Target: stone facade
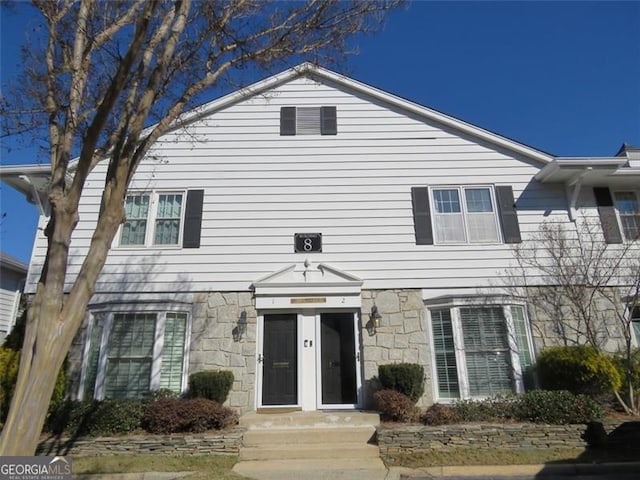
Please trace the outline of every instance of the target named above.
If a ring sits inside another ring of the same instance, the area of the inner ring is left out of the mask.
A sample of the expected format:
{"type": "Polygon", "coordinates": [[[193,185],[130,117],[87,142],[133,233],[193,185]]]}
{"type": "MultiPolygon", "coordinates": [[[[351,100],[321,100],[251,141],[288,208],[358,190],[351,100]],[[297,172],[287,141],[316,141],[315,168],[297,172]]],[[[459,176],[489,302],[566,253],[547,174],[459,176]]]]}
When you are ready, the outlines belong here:
{"type": "Polygon", "coordinates": [[[189,374],[207,370],[228,370],[234,374],[234,382],[226,404],[242,413],[255,409],[256,359],[256,343],[257,317],[251,292],[210,292],[196,295],[193,313],[189,362],[189,374]],[[246,312],[247,326],[246,332],[241,339],[236,338],[238,321],[243,311],[246,312]]]}
{"type": "Polygon", "coordinates": [[[433,403],[433,397],[430,362],[431,354],[427,331],[426,311],[422,297],[422,290],[408,290],[371,290],[362,292],[362,350],[365,397],[365,406],[369,408],[372,404],[371,397],[373,393],[379,386],[377,379],[379,365],[394,363],[416,363],[422,365],[425,371],[425,393],[417,405],[424,406],[433,403]],[[374,303],[382,317],[376,333],[371,336],[365,326],[369,320],[369,315],[374,303]]]}

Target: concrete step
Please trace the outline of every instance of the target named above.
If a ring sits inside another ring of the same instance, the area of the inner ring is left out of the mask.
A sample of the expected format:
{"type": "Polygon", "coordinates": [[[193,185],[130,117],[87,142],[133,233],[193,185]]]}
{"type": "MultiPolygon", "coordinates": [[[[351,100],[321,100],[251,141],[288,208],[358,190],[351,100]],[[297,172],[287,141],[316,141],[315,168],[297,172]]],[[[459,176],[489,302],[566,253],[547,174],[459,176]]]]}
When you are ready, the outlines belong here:
{"type": "Polygon", "coordinates": [[[380,422],[378,413],[354,411],[335,411],[331,412],[321,411],[308,412],[296,411],[298,412],[280,413],[256,413],[254,412],[243,415],[239,420],[239,425],[250,430],[255,429],[294,428],[303,428],[312,427],[316,428],[327,427],[340,427],[347,426],[351,427],[362,426],[377,426],[380,422]]]}
{"type": "Polygon", "coordinates": [[[243,461],[236,464],[233,469],[235,473],[250,478],[261,480],[298,480],[302,479],[309,480],[385,480],[387,471],[382,461],[378,457],[370,459],[360,459],[282,460],[243,461]]]}
{"type": "Polygon", "coordinates": [[[372,426],[339,427],[321,427],[312,429],[308,428],[291,428],[255,429],[246,431],[243,437],[243,444],[246,446],[254,446],[290,444],[318,444],[345,443],[350,442],[358,444],[368,444],[375,436],[375,428],[372,426]]]}
{"type": "Polygon", "coordinates": [[[314,459],[323,459],[328,462],[331,462],[335,459],[369,459],[374,460],[379,458],[379,450],[376,445],[372,445],[348,442],[346,443],[334,443],[327,444],[279,444],[267,445],[256,447],[244,447],[240,449],[239,456],[240,462],[248,461],[269,460],[291,460],[314,459]]]}

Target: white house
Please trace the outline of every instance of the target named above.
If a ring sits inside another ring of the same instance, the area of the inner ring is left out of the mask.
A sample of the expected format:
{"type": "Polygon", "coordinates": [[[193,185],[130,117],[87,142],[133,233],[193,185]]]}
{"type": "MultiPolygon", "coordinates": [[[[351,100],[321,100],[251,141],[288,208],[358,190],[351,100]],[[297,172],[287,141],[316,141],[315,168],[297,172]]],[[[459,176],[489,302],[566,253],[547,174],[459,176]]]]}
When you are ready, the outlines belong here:
{"type": "MultiPolygon", "coordinates": [[[[135,174],[126,203],[127,218],[115,240],[70,362],[77,373],[74,393],[77,398],[135,396],[154,388],[186,389],[188,374],[205,369],[230,369],[236,377],[228,404],[245,411],[283,407],[311,410],[365,407],[380,364],[403,362],[423,364],[427,379],[422,403],[523,390],[522,371],[533,362],[540,343],[533,333],[526,303],[502,294],[498,281],[513,265],[513,247],[536,233],[543,221],[555,221],[573,228],[577,210],[601,218],[607,242],[625,242],[639,232],[640,151],[628,147],[612,158],[559,158],[320,67],[303,64],[187,113],[184,125],[163,135],[135,174]]],[[[100,164],[88,178],[69,262],[69,283],[78,271],[96,223],[106,166],[100,164]]],[[[41,209],[40,228],[46,224],[46,167],[2,167],[1,179],[31,196],[41,209]]],[[[47,246],[39,228],[25,291],[32,294],[47,246]]]]}
{"type": "Polygon", "coordinates": [[[0,345],[12,329],[20,312],[20,301],[27,273],[27,265],[8,255],[0,252],[0,345]]]}

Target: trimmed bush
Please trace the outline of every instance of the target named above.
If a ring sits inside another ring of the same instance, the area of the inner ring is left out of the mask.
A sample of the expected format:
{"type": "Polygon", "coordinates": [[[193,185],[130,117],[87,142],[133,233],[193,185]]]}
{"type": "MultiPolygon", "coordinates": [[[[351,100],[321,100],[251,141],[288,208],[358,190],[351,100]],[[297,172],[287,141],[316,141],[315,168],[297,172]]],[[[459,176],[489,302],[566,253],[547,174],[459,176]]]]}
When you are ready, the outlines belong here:
{"type": "Polygon", "coordinates": [[[424,413],[421,418],[422,423],[433,426],[459,423],[462,419],[460,415],[453,406],[436,403],[428,408],[424,413]]]}
{"type": "Polygon", "coordinates": [[[203,398],[215,401],[222,405],[226,400],[233,384],[234,378],[233,373],[229,371],[204,371],[193,374],[189,376],[189,382],[188,396],[192,398],[203,398]]]}
{"type": "Polygon", "coordinates": [[[491,422],[500,421],[514,417],[513,408],[514,404],[520,398],[512,395],[506,396],[499,395],[483,400],[466,400],[458,401],[453,405],[456,412],[464,422],[491,422]]]}
{"type": "Polygon", "coordinates": [[[537,370],[541,386],[544,390],[567,390],[575,394],[585,394],[597,397],[615,390],[619,390],[622,384],[622,378],[612,358],[596,351],[593,347],[583,345],[579,346],[555,347],[543,350],[537,359],[537,370]]]}
{"type": "Polygon", "coordinates": [[[45,429],[56,434],[64,432],[72,436],[98,436],[130,433],[140,429],[149,400],[133,399],[112,399],[101,401],[67,402],[60,407],[52,416],[45,429]]]}
{"type": "Polygon", "coordinates": [[[170,398],[165,398],[150,403],[142,422],[142,427],[150,433],[163,434],[182,432],[200,433],[212,429],[223,429],[229,426],[237,424],[238,417],[234,411],[221,405],[217,402],[203,398],[184,399],[170,398]]]}
{"type": "Polygon", "coordinates": [[[383,389],[374,393],[374,403],[376,408],[380,413],[383,420],[397,422],[414,422],[419,416],[419,410],[408,396],[396,390],[390,389],[383,389]]]}
{"type": "Polygon", "coordinates": [[[513,415],[517,420],[551,424],[585,424],[602,418],[603,410],[599,404],[586,395],[575,395],[567,391],[553,391],[535,390],[520,396],[514,406],[513,415]]]}
{"type": "Polygon", "coordinates": [[[379,379],[383,388],[395,390],[402,393],[410,398],[415,404],[424,393],[424,369],[421,365],[408,363],[398,363],[398,364],[379,365],[379,379]]]}
{"type": "MultiPolygon", "coordinates": [[[[3,424],[7,417],[17,380],[18,373],[21,355],[21,351],[3,347],[0,347],[0,424],[3,424]]],[[[64,400],[66,389],[66,369],[64,364],[58,375],[50,403],[48,413],[50,416],[53,411],[57,410],[64,400]]]]}

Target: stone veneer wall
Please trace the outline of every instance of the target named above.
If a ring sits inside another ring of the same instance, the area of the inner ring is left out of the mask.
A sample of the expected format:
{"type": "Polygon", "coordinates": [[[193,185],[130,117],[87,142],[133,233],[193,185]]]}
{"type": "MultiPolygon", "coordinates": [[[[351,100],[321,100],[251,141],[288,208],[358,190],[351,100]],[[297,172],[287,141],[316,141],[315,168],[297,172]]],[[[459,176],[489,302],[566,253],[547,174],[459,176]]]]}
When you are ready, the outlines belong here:
{"type": "Polygon", "coordinates": [[[205,455],[213,454],[237,455],[242,442],[244,430],[238,428],[225,432],[212,432],[200,434],[168,435],[149,435],[114,437],[85,438],[81,439],[57,438],[44,440],[38,445],[37,454],[42,455],[61,455],[88,456],[121,455],[205,455]]]}
{"type": "Polygon", "coordinates": [[[362,290],[362,356],[364,372],[365,408],[372,408],[372,395],[379,386],[377,379],[379,365],[403,362],[423,365],[425,372],[425,393],[417,404],[423,406],[433,403],[433,397],[430,361],[431,355],[427,332],[426,312],[422,296],[422,291],[418,289],[401,289],[397,290],[362,290]],[[376,335],[369,335],[366,325],[370,318],[371,307],[375,304],[382,316],[376,335]]]}
{"type": "MultiPolygon", "coordinates": [[[[381,426],[377,428],[377,438],[382,457],[403,453],[411,453],[431,451],[452,451],[462,449],[535,449],[558,448],[586,448],[588,444],[584,437],[588,427],[584,424],[572,425],[552,425],[523,423],[521,424],[469,424],[434,426],[413,426],[403,425],[381,426]]],[[[608,421],[603,424],[596,423],[594,430],[602,429],[602,434],[609,436],[600,440],[615,448],[638,448],[638,440],[640,436],[640,422],[626,422],[608,421]]]]}
{"type": "Polygon", "coordinates": [[[206,370],[230,370],[234,376],[234,383],[225,405],[238,410],[241,414],[255,409],[256,337],[257,317],[251,292],[213,292],[197,294],[193,313],[189,362],[189,374],[206,370]],[[242,311],[247,313],[247,331],[241,340],[235,341],[233,334],[242,311]]]}

